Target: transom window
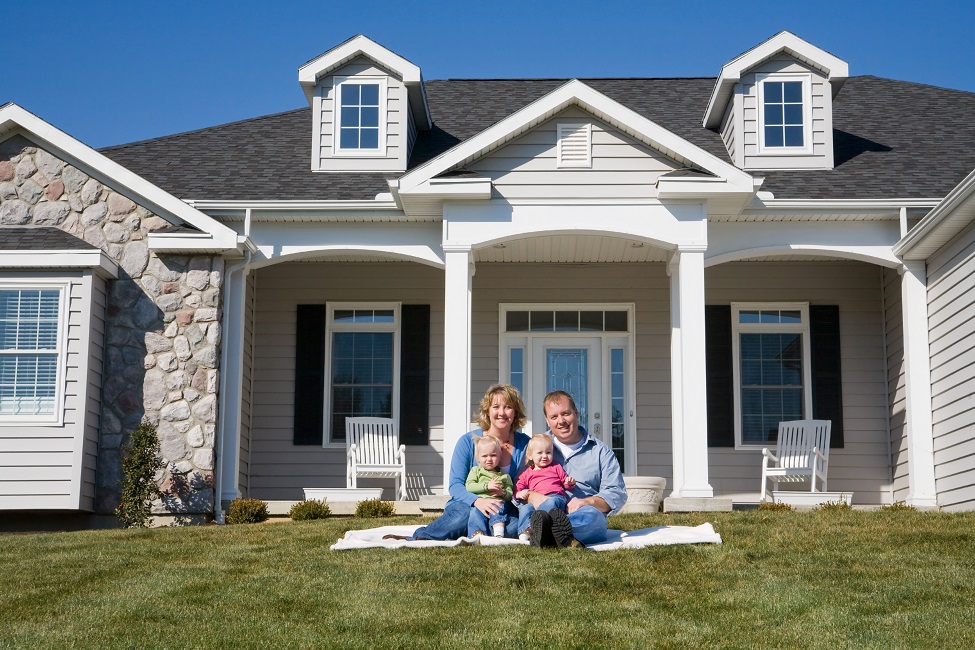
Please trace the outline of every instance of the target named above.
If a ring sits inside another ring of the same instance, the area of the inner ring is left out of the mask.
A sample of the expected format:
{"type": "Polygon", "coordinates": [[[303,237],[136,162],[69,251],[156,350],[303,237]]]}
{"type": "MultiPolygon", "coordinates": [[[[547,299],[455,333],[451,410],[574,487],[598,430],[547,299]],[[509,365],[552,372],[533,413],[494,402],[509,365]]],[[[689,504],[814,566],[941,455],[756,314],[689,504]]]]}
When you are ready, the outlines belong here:
{"type": "Polygon", "coordinates": [[[334,443],[345,442],[345,417],[392,417],[397,410],[398,380],[399,306],[357,306],[335,305],[329,307],[328,338],[330,366],[329,373],[328,409],[330,434],[328,439],[334,443]]]}
{"type": "Polygon", "coordinates": [[[531,311],[507,311],[505,315],[506,332],[628,332],[628,313],[624,311],[587,311],[533,310],[531,311]]]}
{"type": "Polygon", "coordinates": [[[50,416],[56,413],[60,342],[61,290],[57,288],[18,288],[14,289],[0,289],[0,416],[50,416]]]}
{"type": "Polygon", "coordinates": [[[383,88],[379,81],[350,81],[341,82],[338,87],[337,134],[336,148],[343,153],[361,153],[376,154],[382,151],[382,112],[383,88]]]}
{"type": "Polygon", "coordinates": [[[811,411],[811,387],[808,316],[808,305],[798,303],[761,305],[745,304],[732,304],[734,370],[736,390],[736,435],[738,446],[765,445],[776,442],[779,421],[802,419],[811,411]]]}

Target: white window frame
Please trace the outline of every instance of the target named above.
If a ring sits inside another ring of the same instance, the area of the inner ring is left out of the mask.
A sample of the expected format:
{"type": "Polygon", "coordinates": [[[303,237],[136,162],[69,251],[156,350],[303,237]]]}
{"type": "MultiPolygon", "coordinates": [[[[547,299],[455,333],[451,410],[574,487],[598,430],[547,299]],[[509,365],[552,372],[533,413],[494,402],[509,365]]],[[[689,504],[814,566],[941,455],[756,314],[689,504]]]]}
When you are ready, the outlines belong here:
{"type": "MultiPolygon", "coordinates": [[[[70,299],[70,281],[33,281],[26,278],[15,282],[0,282],[0,290],[17,291],[55,290],[59,292],[58,303],[58,315],[57,338],[54,354],[56,358],[56,372],[54,406],[52,413],[34,414],[0,415],[0,426],[15,424],[48,425],[62,425],[64,421],[65,379],[67,368],[68,303],[70,299]]],[[[0,353],[4,355],[21,353],[27,350],[9,350],[0,353]]]]}
{"type": "Polygon", "coordinates": [[[339,332],[393,332],[393,364],[391,416],[395,423],[395,430],[399,429],[398,419],[400,395],[400,346],[402,322],[401,317],[401,303],[379,302],[328,302],[327,306],[326,323],[326,354],[323,447],[345,449],[345,439],[333,440],[332,431],[332,356],[333,334],[339,332]],[[345,310],[393,310],[393,323],[334,323],[335,312],[345,310]]]}
{"type": "Polygon", "coordinates": [[[592,168],[592,124],[589,122],[559,122],[557,125],[557,168],[592,168]],[[584,135],[586,147],[586,155],[584,160],[566,160],[564,157],[563,147],[566,132],[577,132],[581,129],[584,135]]]}
{"type": "Polygon", "coordinates": [[[743,417],[741,397],[740,333],[798,333],[802,335],[803,372],[803,412],[806,419],[811,418],[812,404],[811,345],[810,337],[809,304],[794,302],[763,302],[761,303],[732,303],[732,345],[734,388],[734,410],[735,446],[736,450],[758,451],[763,447],[768,447],[771,443],[745,443],[742,438],[742,423],[743,417]],[[740,312],[754,310],[800,311],[802,323],[798,324],[740,324],[740,312]]]}
{"type": "Polygon", "coordinates": [[[338,157],[360,157],[377,158],[386,156],[387,108],[387,78],[380,76],[335,76],[333,90],[333,140],[332,144],[333,156],[338,157]],[[379,86],[378,145],[377,149],[341,148],[341,99],[342,85],[367,85],[374,84],[379,86]]]}
{"type": "Polygon", "coordinates": [[[809,155],[813,153],[812,132],[812,95],[811,91],[812,77],[807,73],[775,73],[773,74],[756,75],[756,79],[758,103],[757,109],[758,115],[758,134],[759,150],[761,154],[776,155],[809,155]],[[786,146],[768,146],[765,142],[765,103],[764,98],[765,82],[793,82],[802,81],[803,137],[804,147],[786,146]]]}

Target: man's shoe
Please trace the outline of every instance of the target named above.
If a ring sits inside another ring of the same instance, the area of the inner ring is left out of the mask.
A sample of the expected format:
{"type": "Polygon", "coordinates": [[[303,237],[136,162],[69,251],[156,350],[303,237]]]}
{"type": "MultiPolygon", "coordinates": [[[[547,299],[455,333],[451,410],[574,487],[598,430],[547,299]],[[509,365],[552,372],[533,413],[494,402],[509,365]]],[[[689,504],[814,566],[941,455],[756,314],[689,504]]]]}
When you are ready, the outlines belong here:
{"type": "Polygon", "coordinates": [[[577,548],[583,545],[574,538],[571,524],[566,513],[560,510],[553,510],[548,513],[551,524],[551,529],[552,535],[558,548],[577,548]]]}
{"type": "Polygon", "coordinates": [[[542,511],[535,511],[530,518],[530,525],[531,531],[529,539],[530,545],[534,547],[555,547],[556,543],[552,533],[552,522],[548,512],[542,511]]]}

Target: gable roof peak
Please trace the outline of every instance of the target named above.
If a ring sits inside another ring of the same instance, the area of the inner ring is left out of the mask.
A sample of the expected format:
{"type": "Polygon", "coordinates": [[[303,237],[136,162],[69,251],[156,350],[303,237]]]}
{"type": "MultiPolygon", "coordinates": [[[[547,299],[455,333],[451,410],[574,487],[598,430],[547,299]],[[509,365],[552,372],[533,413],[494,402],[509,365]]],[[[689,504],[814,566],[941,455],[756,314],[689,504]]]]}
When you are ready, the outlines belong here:
{"type": "Polygon", "coordinates": [[[827,78],[832,87],[832,93],[834,97],[849,75],[848,63],[786,30],[783,30],[756,46],[739,55],[724,65],[716,81],[704,118],[703,127],[708,128],[717,128],[736,84],[740,81],[742,76],[759,64],[779,54],[784,53],[821,71],[827,78]]]}

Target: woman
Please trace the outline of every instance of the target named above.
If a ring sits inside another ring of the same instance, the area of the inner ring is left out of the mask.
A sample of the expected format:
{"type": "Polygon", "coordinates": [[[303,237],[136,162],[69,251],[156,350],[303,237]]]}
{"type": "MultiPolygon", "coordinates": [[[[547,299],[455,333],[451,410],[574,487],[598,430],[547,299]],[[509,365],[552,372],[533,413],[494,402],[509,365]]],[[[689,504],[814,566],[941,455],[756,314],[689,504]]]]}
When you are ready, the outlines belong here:
{"type": "MultiPolygon", "coordinates": [[[[490,386],[481,401],[477,421],[480,430],[475,430],[464,436],[458,441],[453,453],[449,474],[448,491],[451,497],[446,506],[443,514],[429,525],[417,529],[411,539],[441,540],[456,539],[467,535],[469,521],[481,517],[485,523],[489,516],[497,512],[506,505],[499,494],[491,497],[479,497],[467,491],[465,484],[468,473],[477,464],[475,456],[475,437],[482,435],[489,435],[495,438],[501,446],[500,469],[511,476],[514,482],[524,466],[525,453],[529,439],[527,435],[518,431],[527,421],[525,406],[517,389],[509,385],[498,384],[490,386]]],[[[517,517],[513,517],[505,534],[511,537],[517,537],[517,517]]]]}

